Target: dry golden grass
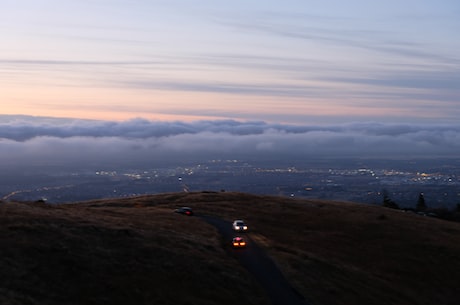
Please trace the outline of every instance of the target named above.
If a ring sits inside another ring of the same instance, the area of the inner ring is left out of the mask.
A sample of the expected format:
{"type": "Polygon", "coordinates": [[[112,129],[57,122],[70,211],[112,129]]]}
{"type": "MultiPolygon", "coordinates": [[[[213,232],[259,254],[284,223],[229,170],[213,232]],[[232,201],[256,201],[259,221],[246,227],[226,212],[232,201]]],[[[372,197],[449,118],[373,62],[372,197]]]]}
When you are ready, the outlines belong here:
{"type": "Polygon", "coordinates": [[[236,193],[201,192],[165,194],[113,200],[103,200],[56,206],[34,203],[0,203],[0,271],[3,280],[0,285],[0,304],[235,304],[269,304],[263,292],[246,271],[230,256],[225,253],[222,240],[213,227],[200,219],[172,213],[177,206],[190,206],[198,213],[217,216],[229,221],[238,218],[245,219],[249,225],[251,238],[266,249],[289,280],[312,304],[366,304],[458,304],[457,285],[460,280],[460,224],[376,206],[350,203],[292,199],[236,193]]]}
{"type": "Polygon", "coordinates": [[[34,203],[10,203],[0,205],[0,272],[2,280],[0,286],[0,304],[236,304],[243,296],[248,304],[269,304],[259,287],[234,260],[229,259],[221,245],[221,241],[214,228],[195,218],[173,213],[171,207],[157,206],[148,198],[123,201],[102,201],[91,203],[51,206],[34,203]],[[253,292],[247,297],[248,290],[253,292]]]}
{"type": "Polygon", "coordinates": [[[257,196],[250,198],[233,194],[211,209],[204,203],[199,206],[227,219],[244,218],[251,226],[252,237],[265,247],[297,289],[315,304],[457,304],[459,295],[457,285],[460,281],[460,230],[460,224],[376,206],[342,202],[328,202],[309,200],[295,200],[280,198],[257,196]]]}

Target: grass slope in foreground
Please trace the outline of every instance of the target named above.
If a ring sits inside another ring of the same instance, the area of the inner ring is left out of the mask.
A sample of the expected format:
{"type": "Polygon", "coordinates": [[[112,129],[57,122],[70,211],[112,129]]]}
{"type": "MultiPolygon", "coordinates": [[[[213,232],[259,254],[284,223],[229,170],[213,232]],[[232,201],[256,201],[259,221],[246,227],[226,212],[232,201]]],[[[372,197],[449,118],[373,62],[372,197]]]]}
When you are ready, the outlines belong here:
{"type": "Polygon", "coordinates": [[[242,218],[251,226],[250,237],[267,251],[296,289],[312,304],[457,304],[460,275],[460,224],[376,206],[350,203],[292,199],[235,193],[217,193],[203,192],[164,194],[125,199],[103,200],[74,204],[48,205],[40,203],[0,203],[0,304],[270,304],[264,292],[248,273],[225,251],[229,241],[222,240],[214,228],[197,217],[189,217],[171,212],[179,206],[190,206],[198,213],[217,216],[229,221],[242,218]]]}

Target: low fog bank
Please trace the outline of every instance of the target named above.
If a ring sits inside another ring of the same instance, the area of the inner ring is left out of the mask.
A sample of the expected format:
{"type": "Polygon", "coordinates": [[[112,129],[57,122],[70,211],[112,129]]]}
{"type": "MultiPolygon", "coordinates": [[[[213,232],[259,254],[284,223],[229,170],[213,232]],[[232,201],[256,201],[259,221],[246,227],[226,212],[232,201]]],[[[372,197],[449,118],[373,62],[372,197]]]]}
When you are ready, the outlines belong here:
{"type": "Polygon", "coordinates": [[[166,163],[198,160],[219,159],[278,160],[320,158],[456,158],[460,149],[460,125],[428,125],[361,123],[322,126],[273,124],[262,122],[241,122],[232,120],[185,122],[162,122],[137,119],[121,122],[60,119],[20,116],[0,116],[0,156],[4,166],[69,166],[78,167],[96,165],[131,165],[158,166],[166,163]]]}

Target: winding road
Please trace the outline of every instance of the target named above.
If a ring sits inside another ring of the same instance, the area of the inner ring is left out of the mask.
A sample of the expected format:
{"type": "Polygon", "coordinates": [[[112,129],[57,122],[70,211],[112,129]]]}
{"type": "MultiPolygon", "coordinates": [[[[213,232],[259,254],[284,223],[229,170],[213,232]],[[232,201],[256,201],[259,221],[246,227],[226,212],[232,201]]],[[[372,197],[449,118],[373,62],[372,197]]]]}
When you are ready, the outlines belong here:
{"type": "MultiPolygon", "coordinates": [[[[246,248],[242,249],[238,249],[226,248],[230,255],[236,258],[240,263],[244,267],[252,274],[265,290],[273,305],[308,305],[304,298],[292,287],[272,260],[263,249],[259,247],[255,241],[251,240],[249,236],[245,234],[245,239],[248,244],[246,248]]],[[[212,216],[200,215],[203,220],[217,228],[222,237],[230,243],[235,234],[233,231],[231,223],[212,216]]]]}

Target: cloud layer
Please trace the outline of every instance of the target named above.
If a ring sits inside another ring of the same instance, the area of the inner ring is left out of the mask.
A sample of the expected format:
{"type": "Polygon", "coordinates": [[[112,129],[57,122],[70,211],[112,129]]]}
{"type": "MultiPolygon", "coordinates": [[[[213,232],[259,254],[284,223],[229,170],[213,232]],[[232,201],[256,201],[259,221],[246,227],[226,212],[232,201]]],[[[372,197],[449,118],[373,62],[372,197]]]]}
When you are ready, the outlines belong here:
{"type": "Polygon", "coordinates": [[[191,123],[177,122],[157,122],[138,119],[121,122],[57,119],[30,117],[0,116],[0,155],[5,165],[16,166],[106,166],[157,166],[166,163],[228,158],[262,159],[286,161],[291,159],[328,158],[406,158],[457,157],[460,150],[460,125],[418,125],[363,123],[321,126],[269,124],[264,122],[241,122],[229,120],[219,121],[200,121],[191,123]]]}

